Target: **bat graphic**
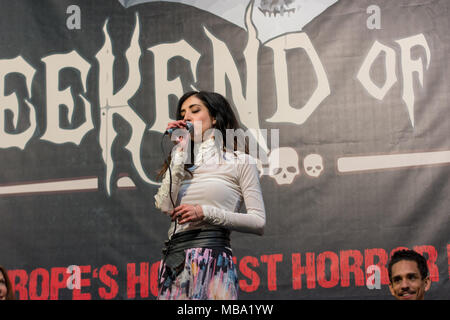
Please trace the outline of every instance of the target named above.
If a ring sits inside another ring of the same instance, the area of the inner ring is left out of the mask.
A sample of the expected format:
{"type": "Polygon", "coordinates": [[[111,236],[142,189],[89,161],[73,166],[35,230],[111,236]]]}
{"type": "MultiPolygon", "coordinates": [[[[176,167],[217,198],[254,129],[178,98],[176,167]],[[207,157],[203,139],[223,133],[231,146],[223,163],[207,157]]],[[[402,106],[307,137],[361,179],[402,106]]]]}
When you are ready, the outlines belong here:
{"type": "MultiPolygon", "coordinates": [[[[168,2],[180,3],[198,8],[207,11],[232,23],[246,30],[245,23],[245,12],[250,2],[253,2],[254,7],[260,10],[253,10],[252,16],[252,20],[258,32],[258,38],[263,44],[272,39],[286,33],[301,31],[303,27],[324,11],[339,0],[233,0],[221,1],[199,0],[165,0],[168,2]]],[[[159,0],[118,0],[126,8],[143,3],[156,2],[159,0]]]]}

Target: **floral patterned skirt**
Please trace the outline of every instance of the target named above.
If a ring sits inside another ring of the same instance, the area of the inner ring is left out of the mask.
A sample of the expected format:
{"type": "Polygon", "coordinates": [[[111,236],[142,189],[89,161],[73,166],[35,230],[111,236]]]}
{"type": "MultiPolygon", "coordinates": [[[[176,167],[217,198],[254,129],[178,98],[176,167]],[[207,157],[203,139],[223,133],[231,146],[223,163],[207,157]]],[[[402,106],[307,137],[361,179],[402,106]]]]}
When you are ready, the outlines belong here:
{"type": "Polygon", "coordinates": [[[232,256],[220,249],[199,248],[185,249],[186,255],[184,267],[175,278],[171,277],[165,265],[161,264],[158,297],[159,300],[181,300],[185,299],[198,300],[237,300],[238,294],[238,286],[237,271],[232,259],[232,256]]]}

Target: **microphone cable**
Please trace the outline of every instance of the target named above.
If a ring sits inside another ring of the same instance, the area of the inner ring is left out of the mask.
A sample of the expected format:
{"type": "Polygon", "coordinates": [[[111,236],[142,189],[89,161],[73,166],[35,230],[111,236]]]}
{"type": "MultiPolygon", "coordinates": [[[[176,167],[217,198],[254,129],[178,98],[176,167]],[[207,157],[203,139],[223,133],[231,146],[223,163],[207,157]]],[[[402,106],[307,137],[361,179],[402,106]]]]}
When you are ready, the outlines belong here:
{"type": "MultiPolygon", "coordinates": [[[[161,263],[160,269],[158,277],[159,278],[158,285],[158,289],[161,287],[162,283],[162,276],[163,268],[171,247],[172,238],[176,231],[177,227],[177,221],[175,218],[174,223],[175,223],[173,232],[172,233],[167,242],[166,248],[163,259],[161,263]]],[[[163,154],[164,159],[164,163],[167,164],[169,172],[169,182],[170,180],[169,189],[169,195],[172,205],[173,211],[175,208],[175,203],[172,197],[172,173],[170,164],[167,160],[166,153],[164,149],[164,143],[163,145],[164,138],[166,135],[166,133],[164,133],[160,141],[160,144],[161,150],[163,154]]]]}

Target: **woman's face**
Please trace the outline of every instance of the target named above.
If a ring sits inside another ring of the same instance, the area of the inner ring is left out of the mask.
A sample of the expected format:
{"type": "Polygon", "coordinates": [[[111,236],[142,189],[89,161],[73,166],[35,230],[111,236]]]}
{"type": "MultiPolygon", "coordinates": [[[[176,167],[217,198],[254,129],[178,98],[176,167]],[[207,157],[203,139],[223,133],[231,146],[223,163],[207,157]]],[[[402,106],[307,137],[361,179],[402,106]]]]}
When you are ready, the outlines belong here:
{"type": "Polygon", "coordinates": [[[0,273],[0,300],[6,300],[7,294],[7,290],[6,281],[4,276],[1,270],[0,273]]]}
{"type": "Polygon", "coordinates": [[[195,134],[194,139],[196,142],[202,139],[202,137],[205,139],[207,138],[202,135],[206,132],[205,131],[211,128],[215,125],[216,121],[210,114],[208,109],[200,99],[195,96],[191,96],[185,100],[180,109],[180,114],[183,120],[191,122],[194,126],[194,132],[195,134]]]}

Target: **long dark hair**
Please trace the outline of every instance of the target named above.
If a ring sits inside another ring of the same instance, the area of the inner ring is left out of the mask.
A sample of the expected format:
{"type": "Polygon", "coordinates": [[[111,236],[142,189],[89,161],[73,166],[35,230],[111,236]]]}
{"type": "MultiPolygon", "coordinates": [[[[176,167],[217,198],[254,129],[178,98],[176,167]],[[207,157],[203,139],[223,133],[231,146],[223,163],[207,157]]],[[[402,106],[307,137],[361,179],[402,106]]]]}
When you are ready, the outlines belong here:
{"type": "MultiPolygon", "coordinates": [[[[194,96],[202,101],[208,110],[210,116],[216,120],[213,128],[220,131],[223,140],[221,145],[225,148],[228,145],[226,140],[227,138],[227,129],[234,129],[232,130],[240,129],[240,126],[231,106],[225,97],[220,94],[214,92],[200,91],[191,91],[186,93],[179,99],[176,112],[176,120],[182,120],[181,111],[181,107],[186,100],[192,96],[194,96]]],[[[168,169],[168,165],[171,160],[170,154],[169,156],[161,169],[158,173],[157,178],[160,180],[168,169]]],[[[233,143],[233,151],[237,151],[237,142],[236,139],[233,143]]],[[[248,146],[245,142],[245,152],[248,153],[248,146]]],[[[191,159],[193,159],[193,148],[191,148],[191,159]]],[[[189,168],[192,164],[186,164],[185,169],[189,168]]],[[[193,144],[192,139],[190,144],[193,144]]]]}

